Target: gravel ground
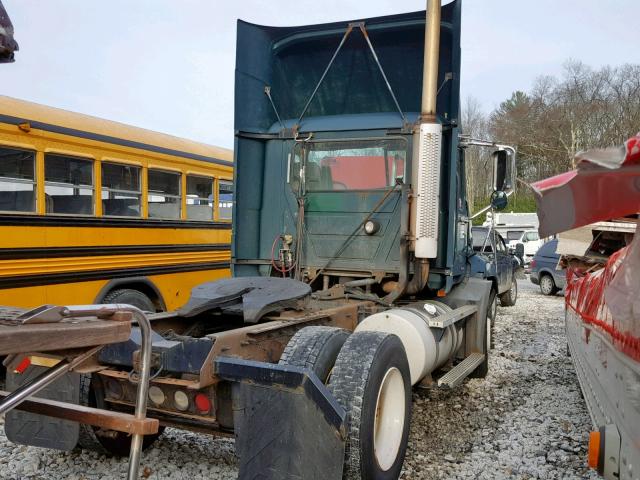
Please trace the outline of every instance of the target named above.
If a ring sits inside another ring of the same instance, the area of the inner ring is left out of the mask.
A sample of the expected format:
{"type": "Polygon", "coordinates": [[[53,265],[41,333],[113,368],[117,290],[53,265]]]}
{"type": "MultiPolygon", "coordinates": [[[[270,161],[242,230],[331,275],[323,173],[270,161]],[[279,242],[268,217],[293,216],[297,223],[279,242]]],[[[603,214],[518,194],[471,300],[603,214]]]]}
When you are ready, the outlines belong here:
{"type": "MultiPolygon", "coordinates": [[[[414,393],[414,406],[409,447],[402,479],[533,479],[571,479],[598,478],[585,467],[587,439],[590,423],[570,359],[566,355],[566,342],[564,337],[562,297],[545,297],[527,280],[520,280],[520,295],[516,307],[500,308],[495,330],[495,349],[492,353],[489,377],[484,380],[471,380],[453,391],[419,390],[414,393]]],[[[143,476],[152,479],[232,479],[238,475],[233,440],[167,429],[161,440],[142,455],[143,476]]],[[[16,480],[30,479],[101,480],[125,478],[127,460],[108,458],[89,451],[66,453],[10,444],[0,428],[0,478],[16,480]]]]}
{"type": "Polygon", "coordinates": [[[414,393],[414,406],[410,440],[402,479],[572,479],[599,478],[586,468],[586,447],[591,424],[570,357],[566,357],[566,342],[563,323],[563,296],[546,297],[527,279],[519,281],[519,297],[515,307],[499,308],[494,331],[495,350],[491,351],[489,376],[484,380],[473,379],[453,391],[421,390],[414,393]]]}

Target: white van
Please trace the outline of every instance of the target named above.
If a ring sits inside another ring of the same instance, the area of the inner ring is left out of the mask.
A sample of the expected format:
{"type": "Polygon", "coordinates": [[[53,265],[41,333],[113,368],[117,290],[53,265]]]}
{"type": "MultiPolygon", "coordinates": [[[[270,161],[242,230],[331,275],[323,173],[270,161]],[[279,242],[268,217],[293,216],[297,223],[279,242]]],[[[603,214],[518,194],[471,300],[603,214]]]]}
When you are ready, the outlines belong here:
{"type": "Polygon", "coordinates": [[[521,232],[516,239],[514,235],[508,236],[508,248],[514,248],[519,243],[524,244],[524,256],[525,264],[528,264],[533,257],[544,242],[540,238],[537,230],[527,230],[521,232]]]}

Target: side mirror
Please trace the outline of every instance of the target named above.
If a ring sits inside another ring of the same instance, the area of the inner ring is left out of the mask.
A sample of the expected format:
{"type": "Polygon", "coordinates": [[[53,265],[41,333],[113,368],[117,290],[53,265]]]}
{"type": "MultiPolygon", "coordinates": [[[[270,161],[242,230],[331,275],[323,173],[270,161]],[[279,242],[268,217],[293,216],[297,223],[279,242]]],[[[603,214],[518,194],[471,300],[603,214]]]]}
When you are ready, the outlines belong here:
{"type": "Polygon", "coordinates": [[[494,161],[493,187],[494,191],[503,191],[509,193],[515,189],[515,150],[503,147],[493,152],[492,156],[494,161]]]}
{"type": "Polygon", "coordinates": [[[505,209],[508,203],[508,199],[507,194],[503,191],[494,191],[491,197],[491,205],[493,209],[499,211],[505,209]]]}
{"type": "Polygon", "coordinates": [[[524,244],[522,243],[517,243],[515,249],[515,255],[518,257],[522,259],[524,258],[524,244]]]}

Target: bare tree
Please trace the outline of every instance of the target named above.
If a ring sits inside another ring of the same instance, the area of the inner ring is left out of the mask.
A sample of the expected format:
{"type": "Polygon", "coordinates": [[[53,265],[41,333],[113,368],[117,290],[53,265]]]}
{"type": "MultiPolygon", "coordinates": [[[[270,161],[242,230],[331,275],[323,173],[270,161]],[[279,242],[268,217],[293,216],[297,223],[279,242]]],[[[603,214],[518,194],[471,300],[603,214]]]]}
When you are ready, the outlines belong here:
{"type": "MultiPolygon", "coordinates": [[[[480,103],[473,97],[465,98],[461,116],[461,126],[463,133],[476,137],[495,140],[516,146],[518,153],[518,175],[526,184],[573,168],[573,157],[580,151],[595,147],[618,145],[640,130],[640,65],[634,64],[594,69],[579,61],[569,60],[564,64],[564,72],[560,78],[552,76],[539,76],[530,92],[516,91],[496,109],[487,116],[483,112],[480,103]]],[[[466,154],[468,198],[471,208],[480,207],[488,200],[491,168],[488,152],[468,147],[466,154]]],[[[531,192],[526,189],[519,189],[518,198],[530,196],[531,192]]]]}
{"type": "MultiPolygon", "coordinates": [[[[467,185],[467,195],[470,209],[472,213],[476,209],[478,201],[486,198],[490,192],[488,192],[487,188],[489,184],[490,160],[485,149],[481,149],[477,147],[468,147],[465,152],[466,175],[467,185]]],[[[487,117],[483,111],[480,102],[475,98],[470,96],[465,99],[461,112],[461,129],[463,134],[474,138],[487,139],[489,134],[488,129],[487,117]]]]}
{"type": "Polygon", "coordinates": [[[596,70],[578,61],[569,61],[565,64],[563,77],[559,79],[547,76],[539,78],[530,93],[515,92],[510,99],[504,102],[490,116],[490,130],[495,137],[516,144],[519,152],[519,173],[526,181],[531,182],[573,168],[573,158],[580,150],[619,144],[640,130],[640,65],[624,65],[616,68],[606,67],[596,70]]]}

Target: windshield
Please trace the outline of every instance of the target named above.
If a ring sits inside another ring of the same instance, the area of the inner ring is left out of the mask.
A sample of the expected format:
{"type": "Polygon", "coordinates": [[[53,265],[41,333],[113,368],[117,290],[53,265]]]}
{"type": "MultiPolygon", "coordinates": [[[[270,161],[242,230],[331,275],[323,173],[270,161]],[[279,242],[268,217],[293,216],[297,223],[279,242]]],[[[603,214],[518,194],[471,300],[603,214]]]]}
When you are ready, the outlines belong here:
{"type": "Polygon", "coordinates": [[[535,241],[539,240],[539,236],[537,232],[529,232],[525,234],[525,240],[530,241],[535,241]]]}
{"type": "Polygon", "coordinates": [[[519,230],[513,231],[515,230],[511,230],[507,232],[507,241],[519,240],[522,236],[524,232],[524,231],[519,230]]]}
{"type": "Polygon", "coordinates": [[[295,191],[299,189],[301,178],[304,183],[304,191],[336,191],[384,189],[395,184],[398,178],[404,181],[407,150],[407,142],[403,139],[377,139],[373,140],[343,141],[339,142],[314,142],[300,143],[296,145],[290,167],[290,182],[295,191]],[[304,164],[304,175],[300,175],[304,164]]]}

